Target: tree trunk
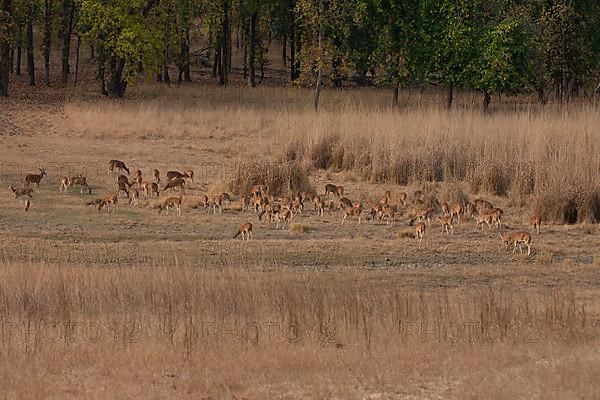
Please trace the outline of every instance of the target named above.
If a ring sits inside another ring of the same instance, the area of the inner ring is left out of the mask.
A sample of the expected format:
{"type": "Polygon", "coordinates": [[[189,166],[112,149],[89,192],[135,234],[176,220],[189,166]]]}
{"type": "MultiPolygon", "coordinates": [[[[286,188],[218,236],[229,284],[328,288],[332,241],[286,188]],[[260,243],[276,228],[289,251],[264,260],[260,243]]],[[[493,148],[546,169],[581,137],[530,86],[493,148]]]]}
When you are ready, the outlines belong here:
{"type": "Polygon", "coordinates": [[[483,112],[486,113],[489,111],[489,105],[491,101],[491,95],[486,91],[483,92],[484,97],[483,102],[483,112]]]}
{"type": "Polygon", "coordinates": [[[77,34],[76,51],[75,71],[74,82],[75,87],[77,85],[79,66],[80,54],[80,50],[81,38],[79,34],[77,34]]]}
{"type": "Polygon", "coordinates": [[[68,80],[68,76],[70,73],[69,57],[70,53],[71,35],[73,27],[74,9],[74,5],[73,0],[63,0],[62,33],[62,39],[63,43],[62,52],[62,67],[61,80],[62,84],[66,84],[68,80]]]}
{"type": "Polygon", "coordinates": [[[290,57],[290,80],[293,81],[296,79],[296,73],[295,69],[296,63],[295,57],[296,53],[295,44],[295,25],[293,8],[295,3],[292,1],[290,3],[290,30],[289,35],[290,57]]]}
{"type": "Polygon", "coordinates": [[[9,52],[9,73],[14,73],[14,63],[15,51],[13,47],[11,45],[9,52]]]}
{"type": "Polygon", "coordinates": [[[393,102],[392,104],[394,108],[397,108],[399,105],[399,99],[400,85],[396,85],[394,88],[393,93],[393,102]]]}
{"type": "Polygon", "coordinates": [[[214,52],[213,64],[213,68],[212,72],[213,78],[216,78],[218,74],[219,75],[220,75],[219,66],[221,62],[220,49],[220,45],[219,43],[217,48],[214,52]]]}
{"type": "Polygon", "coordinates": [[[567,73],[565,69],[563,69],[562,74],[562,86],[561,101],[563,102],[567,102],[568,100],[569,85],[567,73]]]}
{"type": "Polygon", "coordinates": [[[4,41],[0,42],[0,96],[8,96],[10,61],[9,57],[11,45],[8,39],[10,36],[10,28],[9,30],[11,11],[11,0],[3,0],[1,4],[2,5],[0,9],[6,17],[2,22],[4,22],[5,29],[0,32],[0,37],[5,37],[4,41]]]}
{"type": "Polygon", "coordinates": [[[45,81],[46,86],[50,86],[50,53],[51,49],[52,29],[52,17],[51,13],[52,9],[52,0],[44,0],[44,44],[43,46],[45,81]]]}
{"type": "Polygon", "coordinates": [[[15,71],[16,75],[21,75],[22,53],[22,47],[23,29],[23,25],[21,17],[19,17],[19,19],[17,23],[17,33],[18,37],[17,37],[16,60],[16,66],[15,71]]]}
{"type": "Polygon", "coordinates": [[[170,79],[169,70],[168,66],[167,59],[168,50],[165,50],[165,55],[164,55],[162,68],[163,74],[163,81],[168,84],[170,85],[170,79]]]}
{"type": "Polygon", "coordinates": [[[447,88],[446,108],[448,110],[450,110],[452,108],[454,93],[454,84],[452,83],[450,83],[447,88]]]}
{"type": "Polygon", "coordinates": [[[189,53],[190,45],[189,47],[190,35],[189,28],[186,28],[186,32],[184,37],[181,41],[181,52],[180,54],[181,64],[179,67],[179,71],[178,82],[183,80],[187,82],[191,82],[190,65],[190,58],[189,53]]]}
{"type": "Polygon", "coordinates": [[[223,0],[223,14],[222,29],[220,41],[221,46],[220,50],[220,54],[219,83],[222,85],[228,85],[228,78],[227,74],[229,70],[229,51],[228,47],[229,19],[229,0],[223,0]]]}
{"type": "Polygon", "coordinates": [[[287,39],[285,35],[282,38],[282,63],[283,67],[286,67],[287,63],[287,39]]]}
{"type": "Polygon", "coordinates": [[[323,0],[319,0],[319,22],[318,43],[318,47],[317,74],[317,78],[315,88],[314,102],[313,104],[315,112],[319,110],[320,101],[320,97],[322,78],[322,66],[323,50],[322,46],[323,32],[323,0]]]}
{"type": "Polygon", "coordinates": [[[112,57],[109,67],[110,81],[109,79],[107,91],[109,98],[119,98],[123,97],[127,86],[127,82],[123,78],[123,73],[125,65],[125,61],[121,58],[117,57],[112,57]]]}
{"type": "Polygon", "coordinates": [[[256,31],[257,13],[255,10],[251,15],[249,22],[249,62],[248,60],[249,67],[248,86],[252,87],[256,87],[255,76],[255,60],[256,56],[255,52],[256,40],[256,31]]]}
{"type": "Polygon", "coordinates": [[[27,68],[29,79],[29,85],[35,86],[35,67],[34,63],[33,40],[33,15],[30,15],[34,12],[30,8],[30,14],[28,18],[27,25],[27,68]]]}

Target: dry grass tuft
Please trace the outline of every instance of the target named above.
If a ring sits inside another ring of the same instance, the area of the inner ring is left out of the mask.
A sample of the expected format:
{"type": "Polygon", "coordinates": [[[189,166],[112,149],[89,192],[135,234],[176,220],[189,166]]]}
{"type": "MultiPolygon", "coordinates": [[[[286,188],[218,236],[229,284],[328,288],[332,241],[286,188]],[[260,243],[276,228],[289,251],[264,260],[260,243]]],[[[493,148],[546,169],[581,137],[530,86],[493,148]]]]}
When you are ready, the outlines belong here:
{"type": "Polygon", "coordinates": [[[269,194],[274,195],[281,195],[303,191],[313,191],[310,181],[307,167],[298,162],[292,161],[283,163],[265,162],[243,163],[239,163],[236,168],[233,177],[229,183],[228,188],[232,193],[237,195],[249,193],[254,185],[264,184],[268,186],[269,194]]]}
{"type": "Polygon", "coordinates": [[[310,227],[306,225],[298,223],[293,223],[292,225],[291,223],[289,230],[293,232],[303,233],[305,234],[310,232],[310,227]]]}

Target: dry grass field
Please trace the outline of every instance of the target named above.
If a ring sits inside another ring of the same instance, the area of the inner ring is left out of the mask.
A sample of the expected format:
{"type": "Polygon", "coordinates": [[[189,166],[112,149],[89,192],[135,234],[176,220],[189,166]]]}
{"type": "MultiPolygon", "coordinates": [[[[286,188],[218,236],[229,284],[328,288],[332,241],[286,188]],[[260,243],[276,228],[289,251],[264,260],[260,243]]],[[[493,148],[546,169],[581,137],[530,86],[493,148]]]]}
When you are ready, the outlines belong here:
{"type": "Polygon", "coordinates": [[[0,212],[0,399],[78,398],[231,399],[416,399],[599,398],[596,369],[600,361],[600,273],[599,111],[588,105],[562,109],[505,102],[490,115],[479,114],[465,94],[455,112],[443,111],[429,94],[405,93],[400,111],[387,108],[389,93],[365,90],[325,92],[323,112],[312,112],[310,92],[296,89],[186,86],[172,88],[138,85],[121,101],[100,100],[85,87],[36,95],[23,86],[20,96],[0,100],[1,185],[21,187],[25,175],[43,167],[48,175],[34,191],[30,211],[6,189],[0,212]],[[284,230],[258,220],[256,213],[240,211],[239,199],[252,184],[267,183],[276,195],[289,195],[290,190],[313,190],[322,195],[326,182],[344,185],[346,197],[362,203],[366,211],[390,189],[393,201],[404,191],[410,199],[393,226],[365,218],[360,225],[353,216],[341,226],[342,213],[334,209],[319,217],[310,204],[284,230]],[[117,213],[99,212],[85,203],[115,190],[116,173],[106,173],[110,159],[124,160],[132,171],[140,168],[148,181],[154,168],[160,171],[194,169],[194,181],[188,183],[181,217],[160,214],[142,194],[140,207],[129,207],[123,197],[117,213]],[[476,231],[473,218],[454,225],[454,235],[441,234],[439,203],[483,197],[504,210],[503,232],[526,230],[532,234],[532,256],[504,249],[497,228],[476,231]],[[420,246],[408,221],[414,209],[432,204],[437,212],[420,246]],[[202,195],[225,191],[234,197],[221,214],[208,214],[198,205],[202,195]],[[62,176],[86,175],[94,193],[81,195],[77,187],[64,194],[58,190],[62,176]],[[254,224],[253,241],[232,240],[240,223],[254,224]],[[532,213],[543,214],[541,234],[536,236],[529,222],[532,213]]]}

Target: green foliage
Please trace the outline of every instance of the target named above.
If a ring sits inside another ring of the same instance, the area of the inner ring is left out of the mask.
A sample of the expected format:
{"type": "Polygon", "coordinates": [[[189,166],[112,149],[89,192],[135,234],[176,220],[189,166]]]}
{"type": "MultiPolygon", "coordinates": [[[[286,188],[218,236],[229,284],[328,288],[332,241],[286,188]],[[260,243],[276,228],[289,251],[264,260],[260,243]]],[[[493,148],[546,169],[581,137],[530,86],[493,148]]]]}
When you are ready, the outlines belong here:
{"type": "Polygon", "coordinates": [[[530,66],[528,62],[528,50],[530,45],[523,22],[519,19],[505,19],[490,29],[482,36],[481,47],[481,52],[477,69],[478,73],[472,83],[474,88],[484,91],[490,94],[503,93],[515,95],[525,92],[530,78],[530,66]]]}
{"type": "Polygon", "coordinates": [[[99,57],[97,61],[108,64],[111,60],[118,59],[124,60],[126,64],[124,78],[129,81],[134,77],[139,63],[145,66],[155,66],[158,62],[162,49],[161,31],[154,25],[149,23],[150,19],[148,15],[144,15],[143,8],[146,3],[140,0],[115,0],[111,1],[95,0],[82,0],[81,12],[79,24],[80,30],[84,38],[101,49],[105,57],[99,57]]]}

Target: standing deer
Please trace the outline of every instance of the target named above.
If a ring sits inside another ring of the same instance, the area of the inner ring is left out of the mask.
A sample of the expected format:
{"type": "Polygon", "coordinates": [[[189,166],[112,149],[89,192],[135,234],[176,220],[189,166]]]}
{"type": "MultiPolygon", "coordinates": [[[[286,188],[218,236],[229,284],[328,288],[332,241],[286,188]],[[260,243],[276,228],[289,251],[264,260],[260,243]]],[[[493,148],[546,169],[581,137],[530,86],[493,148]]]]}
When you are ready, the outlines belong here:
{"type": "Polygon", "coordinates": [[[44,168],[39,168],[40,174],[27,174],[25,178],[25,186],[28,187],[31,183],[35,183],[37,188],[39,189],[39,185],[42,179],[47,175],[44,168]]]}

